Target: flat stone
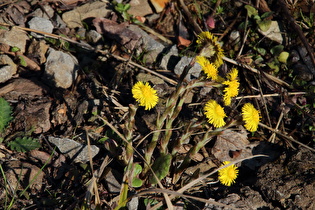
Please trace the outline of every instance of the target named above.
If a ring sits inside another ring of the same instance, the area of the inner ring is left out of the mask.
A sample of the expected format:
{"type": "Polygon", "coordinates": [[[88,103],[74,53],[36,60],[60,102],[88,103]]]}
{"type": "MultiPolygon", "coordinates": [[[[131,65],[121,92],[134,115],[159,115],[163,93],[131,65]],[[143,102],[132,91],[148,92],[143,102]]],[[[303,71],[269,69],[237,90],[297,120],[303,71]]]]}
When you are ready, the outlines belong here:
{"type": "Polygon", "coordinates": [[[143,16],[141,17],[148,15],[148,14],[152,14],[153,12],[147,0],[131,0],[129,3],[131,7],[128,11],[128,13],[134,16],[143,16]]]}
{"type": "Polygon", "coordinates": [[[0,55],[0,64],[2,67],[0,69],[0,83],[6,82],[7,81],[12,78],[12,76],[16,73],[17,69],[17,66],[12,60],[9,56],[5,55],[0,55]]]}
{"type": "Polygon", "coordinates": [[[140,38],[142,49],[146,52],[144,56],[144,60],[147,64],[151,64],[155,62],[157,58],[164,49],[165,47],[164,45],[157,41],[147,33],[135,25],[129,25],[129,29],[137,34],[141,35],[141,40],[140,38]]]}
{"type": "MultiPolygon", "coordinates": [[[[84,145],[77,142],[71,139],[65,138],[58,138],[50,136],[49,135],[48,140],[48,141],[57,146],[61,153],[67,155],[76,162],[80,162],[85,163],[89,161],[89,149],[87,145],[84,145]]],[[[95,155],[97,155],[99,151],[99,149],[96,145],[92,145],[90,146],[92,159],[95,155]]]]}
{"type": "MultiPolygon", "coordinates": [[[[48,33],[52,33],[54,27],[50,20],[44,18],[38,17],[33,17],[28,23],[30,28],[36,30],[48,33]]],[[[37,33],[31,32],[32,35],[37,38],[43,38],[44,36],[37,33]]]]}
{"type": "Polygon", "coordinates": [[[112,10],[109,10],[107,6],[108,2],[102,2],[96,1],[98,2],[88,3],[83,5],[63,14],[62,17],[63,21],[66,23],[69,28],[83,27],[82,21],[83,21],[88,18],[93,18],[97,17],[99,18],[108,16],[112,10]]]}
{"type": "Polygon", "coordinates": [[[170,48],[169,52],[164,55],[160,63],[160,67],[163,69],[169,70],[173,70],[177,63],[180,59],[178,55],[178,49],[176,45],[174,45],[170,48]]]}
{"type": "MultiPolygon", "coordinates": [[[[180,77],[182,73],[186,66],[188,66],[190,62],[191,62],[193,58],[185,56],[183,56],[175,67],[174,72],[176,75],[180,77]]],[[[202,68],[201,67],[196,61],[195,63],[189,71],[185,78],[188,82],[195,78],[198,78],[200,74],[202,68]]]]}
{"type": "Polygon", "coordinates": [[[23,31],[19,30],[14,30],[14,29],[9,31],[0,29],[0,43],[6,44],[12,47],[17,47],[19,48],[21,53],[23,54],[25,52],[25,48],[27,40],[29,40],[29,38],[27,34],[23,31]]]}
{"type": "Polygon", "coordinates": [[[77,76],[78,67],[78,63],[77,59],[69,54],[65,53],[61,51],[57,51],[52,48],[50,48],[49,47],[47,60],[45,66],[45,73],[44,78],[47,82],[56,86],[57,87],[65,88],[65,89],[70,87],[77,76]]]}
{"type": "Polygon", "coordinates": [[[95,30],[91,30],[87,32],[86,36],[87,40],[89,40],[94,43],[97,43],[102,37],[102,35],[96,31],[95,30]]]}

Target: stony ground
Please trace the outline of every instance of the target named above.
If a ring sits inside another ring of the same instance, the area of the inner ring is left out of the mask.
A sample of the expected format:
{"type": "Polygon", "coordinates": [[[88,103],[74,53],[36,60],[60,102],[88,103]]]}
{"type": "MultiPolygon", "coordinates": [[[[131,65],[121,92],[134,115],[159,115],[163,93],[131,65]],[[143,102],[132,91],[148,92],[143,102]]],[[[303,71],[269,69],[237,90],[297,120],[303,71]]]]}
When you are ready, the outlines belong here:
{"type": "MultiPolygon", "coordinates": [[[[314,89],[315,62],[313,50],[314,46],[314,2],[305,0],[291,1],[287,0],[275,1],[171,1],[163,7],[160,0],[120,2],[82,0],[44,1],[0,1],[0,153],[1,173],[0,202],[4,209],[95,209],[112,209],[118,206],[124,187],[126,163],[122,161],[126,153],[126,146],[118,133],[129,134],[125,132],[130,113],[129,105],[135,103],[131,93],[132,86],[138,81],[148,81],[157,91],[161,101],[155,110],[149,111],[138,108],[133,129],[133,145],[142,155],[151,138],[146,136],[156,129],[155,121],[158,113],[163,113],[165,101],[175,90],[185,67],[190,64],[198,52],[196,37],[202,31],[211,31],[219,40],[226,56],[219,72],[224,73],[235,67],[239,68],[240,92],[229,109],[230,117],[235,119],[243,101],[252,102],[261,111],[262,119],[258,131],[250,135],[240,124],[217,135],[195,155],[183,173],[176,174],[176,168],[186,154],[200,139],[199,134],[213,127],[201,123],[204,119],[201,105],[210,99],[218,99],[222,93],[209,86],[195,88],[187,94],[181,111],[174,123],[172,141],[190,132],[182,127],[191,124],[196,125],[180,151],[173,157],[171,167],[165,178],[160,181],[163,187],[174,192],[201,176],[214,170],[225,160],[233,161],[263,153],[268,156],[250,159],[238,164],[240,173],[234,185],[227,187],[217,182],[217,175],[213,175],[185,191],[186,195],[202,198],[207,201],[188,198],[182,195],[172,199],[172,205],[177,209],[315,209],[314,102],[314,89]],[[5,123],[5,109],[8,105],[12,111],[12,117],[5,123]],[[93,187],[93,173],[97,179],[93,187]],[[219,205],[215,201],[229,206],[219,205]]],[[[134,197],[127,205],[129,209],[146,209],[166,199],[143,176],[135,174],[145,182],[138,187],[130,186],[128,197],[134,197]],[[154,193],[147,193],[150,188],[154,193]]],[[[195,63],[185,77],[184,83],[188,83],[202,76],[200,65],[195,63]]],[[[143,160],[135,152],[134,161],[144,166],[143,160]]],[[[158,160],[159,142],[152,157],[158,160]]]]}

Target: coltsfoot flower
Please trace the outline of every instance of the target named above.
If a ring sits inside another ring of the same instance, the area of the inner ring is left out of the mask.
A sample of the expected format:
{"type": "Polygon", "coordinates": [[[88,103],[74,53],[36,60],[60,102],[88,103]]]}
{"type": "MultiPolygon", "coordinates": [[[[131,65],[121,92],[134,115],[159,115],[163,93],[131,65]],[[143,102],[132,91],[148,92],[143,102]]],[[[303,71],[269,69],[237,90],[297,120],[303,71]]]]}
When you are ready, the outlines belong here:
{"type": "Polygon", "coordinates": [[[245,127],[248,131],[253,132],[257,130],[259,122],[260,122],[261,117],[260,112],[256,109],[255,108],[251,103],[246,103],[242,108],[242,113],[243,119],[245,122],[245,127]]]}
{"type": "Polygon", "coordinates": [[[149,110],[155,107],[158,102],[158,100],[157,91],[150,86],[148,82],[143,82],[139,81],[133,86],[132,91],[133,96],[139,104],[140,106],[144,106],[145,108],[145,110],[149,110]]]}
{"type": "Polygon", "coordinates": [[[227,79],[229,80],[224,81],[222,84],[226,85],[228,87],[225,87],[223,91],[224,93],[224,103],[227,107],[228,106],[231,104],[231,98],[237,96],[239,92],[239,88],[240,84],[238,80],[237,81],[238,71],[236,68],[233,68],[229,74],[227,75],[227,79]]]}
{"type": "Polygon", "coordinates": [[[222,59],[224,55],[223,52],[223,50],[217,40],[217,37],[215,36],[211,33],[207,31],[205,32],[201,32],[198,36],[196,43],[202,46],[203,46],[203,48],[200,53],[201,56],[209,57],[211,62],[218,68],[219,67],[223,64],[223,59],[222,59]]]}
{"type": "Polygon", "coordinates": [[[208,122],[214,125],[214,127],[218,128],[223,126],[227,123],[224,122],[224,117],[226,117],[226,115],[224,111],[223,107],[222,107],[214,100],[210,100],[205,104],[204,111],[207,118],[208,118],[208,122]]]}
{"type": "Polygon", "coordinates": [[[202,69],[207,76],[207,78],[209,78],[213,80],[217,80],[218,76],[218,70],[214,64],[210,63],[210,62],[206,57],[202,56],[197,56],[196,59],[197,63],[199,63],[202,68],[202,69]]]}
{"type": "MultiPolygon", "coordinates": [[[[239,172],[237,167],[233,164],[229,166],[222,169],[218,171],[220,183],[221,182],[223,185],[230,186],[234,183],[235,183],[235,179],[237,178],[239,172]]],[[[221,167],[230,163],[230,161],[224,161],[221,167]]]]}

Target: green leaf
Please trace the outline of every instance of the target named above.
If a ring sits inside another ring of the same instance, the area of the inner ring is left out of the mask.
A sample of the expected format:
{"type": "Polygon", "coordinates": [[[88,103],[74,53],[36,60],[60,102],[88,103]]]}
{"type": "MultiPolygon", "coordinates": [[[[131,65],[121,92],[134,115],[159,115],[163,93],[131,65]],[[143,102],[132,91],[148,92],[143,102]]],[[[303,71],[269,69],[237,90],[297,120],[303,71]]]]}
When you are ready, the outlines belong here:
{"type": "Polygon", "coordinates": [[[286,64],[287,62],[288,56],[289,58],[289,53],[285,51],[283,51],[283,53],[282,51],[278,57],[279,62],[286,64]]]}
{"type": "Polygon", "coordinates": [[[0,98],[0,133],[2,133],[5,128],[10,121],[12,120],[12,115],[11,117],[12,111],[12,109],[10,105],[4,98],[0,98]]]}
{"type": "MultiPolygon", "coordinates": [[[[163,155],[158,158],[157,159],[154,163],[152,167],[153,170],[159,180],[165,178],[169,171],[171,163],[172,156],[169,154],[165,155],[163,155]]],[[[158,182],[153,174],[151,174],[149,182],[152,184],[156,184],[158,182]]]]}
{"type": "Polygon", "coordinates": [[[137,164],[134,165],[134,169],[133,174],[134,176],[139,175],[142,171],[142,166],[137,163],[137,164]]]}
{"type": "Polygon", "coordinates": [[[271,20],[265,20],[261,21],[258,21],[257,23],[260,29],[264,32],[268,31],[271,25],[272,20],[271,22],[271,20]]]}
{"type": "Polygon", "coordinates": [[[261,19],[264,19],[269,17],[273,15],[274,12],[266,12],[261,15],[261,19]]]}
{"type": "Polygon", "coordinates": [[[12,47],[11,50],[11,52],[16,52],[20,51],[20,48],[16,47],[12,47]]]}
{"type": "Polygon", "coordinates": [[[274,46],[273,48],[271,48],[270,52],[275,56],[281,55],[279,54],[283,51],[284,47],[283,45],[278,45],[274,46]]]}
{"type": "Polygon", "coordinates": [[[17,137],[16,139],[8,143],[8,145],[12,151],[13,150],[20,152],[25,152],[36,149],[40,147],[40,143],[39,143],[38,139],[34,139],[30,137],[22,137],[24,138],[17,137]]]}
{"type": "Polygon", "coordinates": [[[142,180],[136,177],[134,177],[132,181],[132,187],[141,187],[142,186],[143,182],[142,180]]]}
{"type": "Polygon", "coordinates": [[[249,5],[246,5],[245,8],[247,11],[249,17],[250,17],[258,15],[258,10],[253,7],[249,5]]]}
{"type": "Polygon", "coordinates": [[[20,60],[20,65],[24,67],[28,66],[27,65],[27,64],[23,56],[18,56],[20,60]]]}

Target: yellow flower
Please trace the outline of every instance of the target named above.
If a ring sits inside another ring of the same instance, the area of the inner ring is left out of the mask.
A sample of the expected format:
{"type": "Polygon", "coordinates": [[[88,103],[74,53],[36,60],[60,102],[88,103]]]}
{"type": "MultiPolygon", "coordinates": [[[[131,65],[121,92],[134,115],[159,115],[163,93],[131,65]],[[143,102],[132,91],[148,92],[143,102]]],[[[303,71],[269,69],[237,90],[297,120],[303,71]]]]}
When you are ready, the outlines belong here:
{"type": "Polygon", "coordinates": [[[225,92],[224,97],[224,103],[227,107],[228,106],[231,104],[231,99],[232,97],[236,97],[238,95],[240,83],[239,82],[237,79],[238,74],[238,70],[235,68],[233,68],[229,74],[227,76],[228,80],[223,82],[222,84],[226,85],[225,89],[222,91],[225,92]]]}
{"type": "MultiPolygon", "coordinates": [[[[219,170],[218,172],[220,181],[223,185],[230,186],[234,183],[235,183],[235,179],[237,178],[239,172],[237,167],[233,164],[229,166],[219,170]]],[[[230,161],[224,161],[221,167],[230,163],[230,161]]]]}
{"type": "Polygon", "coordinates": [[[133,86],[132,91],[133,96],[140,105],[141,106],[145,106],[145,110],[149,110],[156,106],[157,102],[158,102],[158,98],[156,90],[155,90],[150,86],[148,82],[142,83],[144,82],[139,81],[133,86]]]}
{"type": "Polygon", "coordinates": [[[217,80],[218,76],[218,70],[214,64],[210,63],[210,62],[206,57],[202,56],[197,56],[196,60],[197,62],[198,63],[199,63],[202,68],[202,69],[207,76],[207,78],[211,78],[213,80],[217,80]]]}
{"type": "Polygon", "coordinates": [[[214,125],[214,127],[221,127],[225,125],[224,118],[226,115],[224,111],[223,107],[222,107],[214,100],[209,100],[205,105],[204,110],[205,114],[208,119],[208,122],[214,125]]]}
{"type": "Polygon", "coordinates": [[[232,80],[236,80],[238,76],[238,70],[235,68],[234,68],[230,71],[232,72],[229,72],[228,76],[227,74],[227,79],[232,80]]]}
{"type": "Polygon", "coordinates": [[[251,103],[247,103],[242,107],[242,111],[243,119],[245,122],[245,127],[248,131],[253,132],[257,130],[258,126],[261,116],[260,117],[260,112],[256,109],[254,107],[251,103]]]}
{"type": "Polygon", "coordinates": [[[216,67],[220,67],[223,63],[223,61],[222,57],[224,56],[223,51],[223,50],[217,40],[217,37],[216,37],[211,33],[207,31],[199,34],[196,43],[202,46],[203,46],[203,48],[200,53],[201,56],[209,57],[211,61],[216,67]]]}

